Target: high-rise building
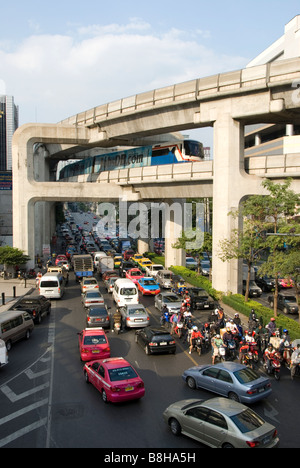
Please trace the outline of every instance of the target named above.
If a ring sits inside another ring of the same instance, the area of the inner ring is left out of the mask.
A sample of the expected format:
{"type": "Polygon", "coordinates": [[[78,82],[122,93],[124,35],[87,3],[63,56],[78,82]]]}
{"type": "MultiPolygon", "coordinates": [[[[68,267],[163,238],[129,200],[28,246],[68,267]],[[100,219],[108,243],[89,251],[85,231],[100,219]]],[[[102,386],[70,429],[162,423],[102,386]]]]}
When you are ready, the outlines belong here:
{"type": "Polygon", "coordinates": [[[5,95],[0,95],[0,171],[12,171],[12,138],[13,134],[18,127],[18,107],[14,103],[14,97],[5,95]]]}

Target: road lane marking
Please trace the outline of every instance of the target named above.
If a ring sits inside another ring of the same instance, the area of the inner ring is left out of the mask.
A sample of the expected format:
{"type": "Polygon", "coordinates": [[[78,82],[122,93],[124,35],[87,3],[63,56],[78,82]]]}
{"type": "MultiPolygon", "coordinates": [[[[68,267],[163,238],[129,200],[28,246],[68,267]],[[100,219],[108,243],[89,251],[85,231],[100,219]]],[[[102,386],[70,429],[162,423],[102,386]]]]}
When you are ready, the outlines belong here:
{"type": "Polygon", "coordinates": [[[47,423],[47,418],[43,418],[43,419],[25,427],[9,435],[3,439],[0,440],[0,447],[3,447],[8,444],[17,439],[18,439],[24,435],[43,426],[47,423]]]}
{"type": "Polygon", "coordinates": [[[0,390],[1,390],[4,395],[13,403],[29,396],[45,389],[49,387],[49,382],[48,382],[29,390],[18,395],[14,392],[6,385],[2,386],[0,390]]]}
{"type": "Polygon", "coordinates": [[[48,402],[48,398],[46,398],[36,403],[30,405],[21,409],[21,410],[14,412],[7,416],[0,419],[0,425],[2,425],[25,414],[43,406],[47,404],[48,402]]]}

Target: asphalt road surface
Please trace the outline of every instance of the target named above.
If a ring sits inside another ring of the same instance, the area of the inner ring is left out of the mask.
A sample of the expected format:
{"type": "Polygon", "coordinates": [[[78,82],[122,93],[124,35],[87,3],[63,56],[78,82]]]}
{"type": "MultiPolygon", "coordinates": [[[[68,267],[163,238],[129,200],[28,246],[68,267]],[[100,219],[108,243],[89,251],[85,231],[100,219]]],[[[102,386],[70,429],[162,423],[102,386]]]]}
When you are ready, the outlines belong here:
{"type": "MultiPolygon", "coordinates": [[[[134,339],[134,330],[127,330],[120,334],[108,333],[112,356],[123,356],[134,366],[145,382],[146,394],[140,401],[117,404],[105,404],[97,390],[91,385],[86,384],[83,375],[83,366],[79,357],[77,332],[85,328],[85,314],[81,304],[80,289],[71,272],[69,285],[62,300],[52,302],[52,313],[36,327],[30,339],[15,344],[10,352],[8,365],[0,370],[0,447],[11,448],[75,448],[79,447],[115,449],[120,448],[170,449],[185,450],[205,447],[184,436],[175,438],[162,420],[162,413],[169,404],[185,398],[201,398],[206,399],[216,396],[208,392],[189,389],[181,378],[182,372],[193,365],[211,362],[210,352],[199,357],[196,353],[188,354],[187,346],[177,339],[177,354],[147,356],[134,339]]],[[[291,382],[289,371],[283,368],[281,380],[277,383],[271,376],[273,392],[269,399],[252,406],[262,417],[277,427],[282,448],[300,447],[299,431],[300,413],[299,397],[300,379],[291,382]]],[[[159,325],[159,313],[154,307],[154,297],[140,298],[150,312],[151,325],[159,325]]],[[[104,292],[108,305],[112,306],[111,312],[115,312],[111,296],[104,292]]],[[[205,322],[207,313],[198,311],[197,318],[205,322]]]]}

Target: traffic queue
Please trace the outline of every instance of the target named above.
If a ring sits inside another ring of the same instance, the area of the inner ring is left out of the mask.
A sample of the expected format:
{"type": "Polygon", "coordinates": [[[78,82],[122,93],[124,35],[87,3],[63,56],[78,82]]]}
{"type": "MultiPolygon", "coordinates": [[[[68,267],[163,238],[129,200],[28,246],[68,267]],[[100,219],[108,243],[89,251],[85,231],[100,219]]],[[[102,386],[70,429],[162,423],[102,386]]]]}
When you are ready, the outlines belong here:
{"type": "Polygon", "coordinates": [[[147,355],[167,353],[174,354],[180,349],[189,358],[198,359],[200,364],[185,370],[181,377],[190,390],[204,389],[219,396],[203,402],[193,399],[175,402],[167,408],[162,416],[176,437],[182,433],[212,447],[277,447],[279,440],[276,428],[265,421],[246,405],[265,399],[272,393],[271,374],[278,378],[283,365],[290,369],[293,379],[299,372],[300,343],[291,342],[287,330],[278,330],[275,320],[264,326],[253,311],[246,328],[237,313],[232,317],[226,317],[222,308],[204,289],[194,287],[159,264],[155,264],[136,251],[135,246],[126,244],[126,250],[119,250],[120,239],[97,239],[90,232],[78,228],[72,235],[67,234],[68,229],[61,228],[63,253],[50,258],[47,266],[50,271],[37,280],[38,291],[50,294],[50,285],[44,284],[55,272],[62,280],[56,286],[62,297],[71,269],[80,290],[82,307],[85,312],[85,328],[77,332],[79,355],[82,362],[85,382],[97,388],[104,403],[117,403],[144,398],[146,392],[145,383],[134,366],[124,357],[114,356],[113,339],[110,344],[108,330],[126,340],[128,330],[134,329],[134,341],[147,355]],[[143,296],[152,296],[156,315],[143,305],[143,296]],[[186,418],[201,413],[204,419],[196,419],[192,428],[186,418]],[[102,289],[112,296],[113,306],[109,308],[102,289]],[[216,433],[210,440],[207,436],[208,430],[216,433]],[[246,426],[251,419],[251,428],[246,426]],[[53,268],[60,269],[56,273],[53,268]]]}

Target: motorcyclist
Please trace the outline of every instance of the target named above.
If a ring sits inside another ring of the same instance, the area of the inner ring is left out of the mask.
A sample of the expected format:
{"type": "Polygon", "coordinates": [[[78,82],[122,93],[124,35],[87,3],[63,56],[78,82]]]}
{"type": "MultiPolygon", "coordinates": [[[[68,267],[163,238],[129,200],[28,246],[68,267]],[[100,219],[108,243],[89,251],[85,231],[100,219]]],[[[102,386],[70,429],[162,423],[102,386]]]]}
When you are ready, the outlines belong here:
{"type": "Polygon", "coordinates": [[[214,336],[211,341],[212,349],[212,363],[214,366],[215,360],[215,359],[219,354],[219,348],[225,345],[220,335],[218,334],[214,336]]]}
{"type": "Polygon", "coordinates": [[[193,326],[192,331],[190,338],[190,342],[189,353],[190,355],[192,353],[192,349],[193,349],[196,343],[196,339],[199,338],[203,339],[203,336],[200,331],[199,331],[197,326],[193,326]]]}
{"type": "Polygon", "coordinates": [[[273,316],[270,320],[270,322],[266,325],[266,329],[267,327],[269,333],[269,337],[273,336],[273,334],[274,336],[277,328],[276,322],[274,317],[273,316]]]}
{"type": "Polygon", "coordinates": [[[274,355],[275,351],[272,344],[269,344],[267,348],[264,353],[264,357],[267,367],[268,371],[271,371],[272,369],[272,363],[271,365],[272,358],[274,355]]]}
{"type": "Polygon", "coordinates": [[[162,308],[161,313],[161,323],[162,325],[167,324],[168,327],[168,325],[170,320],[168,308],[165,304],[162,308]]]}
{"type": "Polygon", "coordinates": [[[120,311],[119,308],[117,308],[113,316],[113,326],[114,328],[116,324],[120,324],[120,332],[122,329],[122,316],[120,311]]]}

